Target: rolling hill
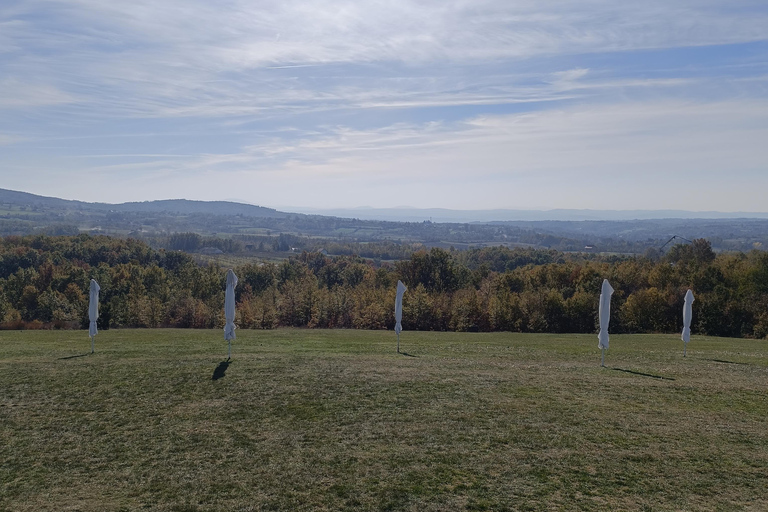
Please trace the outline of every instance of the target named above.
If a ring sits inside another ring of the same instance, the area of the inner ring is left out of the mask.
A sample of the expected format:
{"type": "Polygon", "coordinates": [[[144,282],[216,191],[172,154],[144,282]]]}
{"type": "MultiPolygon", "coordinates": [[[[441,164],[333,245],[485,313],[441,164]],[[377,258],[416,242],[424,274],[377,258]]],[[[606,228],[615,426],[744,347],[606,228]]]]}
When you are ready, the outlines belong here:
{"type": "MultiPolygon", "coordinates": [[[[501,213],[498,221],[450,222],[414,221],[412,215],[397,221],[285,212],[270,208],[231,201],[199,201],[176,199],[115,204],[82,202],[0,189],[0,235],[21,235],[39,233],[72,235],[84,232],[141,238],[162,246],[173,233],[195,233],[203,237],[238,239],[244,247],[273,247],[280,251],[323,248],[331,241],[365,244],[375,242],[418,244],[428,247],[462,248],[489,246],[548,248],[564,251],[584,251],[638,254],[650,249],[659,249],[675,234],[685,239],[708,238],[716,250],[748,250],[768,247],[768,218],[711,218],[715,213],[708,212],[705,218],[687,218],[695,212],[680,212],[681,218],[653,218],[649,211],[643,214],[647,218],[630,220],[625,217],[639,217],[641,212],[604,212],[600,215],[626,218],[622,220],[531,220],[547,212],[528,212],[529,220],[505,220],[501,213]]],[[[447,220],[459,214],[450,210],[422,210],[447,220]]],[[[363,218],[365,210],[340,210],[339,213],[359,214],[363,218]]],[[[476,218],[492,219],[491,210],[483,216],[478,211],[476,218]]],[[[676,212],[660,211],[654,215],[671,215],[676,212]]],[[[588,212],[591,217],[598,212],[588,212]]]]}

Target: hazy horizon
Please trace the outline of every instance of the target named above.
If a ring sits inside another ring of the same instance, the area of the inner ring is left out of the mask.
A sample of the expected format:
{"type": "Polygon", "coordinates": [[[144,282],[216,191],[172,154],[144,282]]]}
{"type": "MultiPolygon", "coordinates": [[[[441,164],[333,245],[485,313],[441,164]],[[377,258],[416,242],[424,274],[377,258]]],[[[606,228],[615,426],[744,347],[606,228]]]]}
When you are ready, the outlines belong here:
{"type": "MultiPolygon", "coordinates": [[[[350,208],[316,208],[291,205],[276,205],[252,203],[238,198],[226,198],[218,201],[269,208],[286,213],[298,213],[384,221],[419,222],[423,221],[468,223],[475,222],[516,221],[603,221],[667,220],[674,219],[686,220],[691,219],[705,220],[710,219],[728,220],[739,219],[768,219],[768,212],[751,212],[739,211],[733,212],[677,210],[624,210],[592,209],[553,209],[549,210],[519,209],[469,209],[417,208],[405,205],[386,208],[376,208],[368,206],[362,206],[350,208]]],[[[0,188],[0,199],[3,192],[29,194],[23,191],[16,191],[0,188]]],[[[185,198],[165,198],[157,201],[190,200],[185,198]]],[[[71,200],[65,197],[49,196],[58,199],[71,200]]],[[[131,201],[130,203],[153,202],[149,201],[131,201]]],[[[125,204],[119,203],[102,202],[102,204],[125,204]]]]}
{"type": "Polygon", "coordinates": [[[768,183],[768,4],[746,0],[615,2],[417,2],[406,0],[388,3],[307,0],[260,4],[239,0],[211,3],[198,0],[116,3],[93,0],[11,0],[0,7],[0,171],[4,188],[91,202],[121,202],[182,198],[211,201],[235,196],[261,206],[300,205],[305,208],[386,208],[407,204],[415,208],[543,210],[566,209],[613,210],[762,211],[768,183]]]}

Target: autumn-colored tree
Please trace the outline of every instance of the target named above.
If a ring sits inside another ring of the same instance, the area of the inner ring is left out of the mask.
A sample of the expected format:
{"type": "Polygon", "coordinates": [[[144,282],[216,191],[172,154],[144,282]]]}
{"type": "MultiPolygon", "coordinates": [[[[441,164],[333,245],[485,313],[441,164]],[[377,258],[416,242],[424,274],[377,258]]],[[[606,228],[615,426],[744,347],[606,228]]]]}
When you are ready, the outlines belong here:
{"type": "MultiPolygon", "coordinates": [[[[693,332],[712,335],[765,337],[768,333],[768,255],[764,252],[715,254],[707,240],[698,239],[646,257],[584,255],[498,247],[462,251],[438,249],[420,250],[385,242],[371,250],[378,254],[401,252],[406,258],[394,264],[375,262],[353,254],[332,257],[316,252],[303,252],[278,263],[254,262],[235,268],[241,282],[236,291],[240,328],[271,328],[279,326],[380,329],[394,327],[394,285],[400,278],[409,288],[403,303],[403,327],[412,330],[502,330],[540,332],[596,332],[597,301],[602,280],[608,278],[614,286],[612,332],[676,332],[680,329],[683,296],[689,287],[695,294],[693,332]]],[[[4,327],[87,325],[88,284],[92,277],[102,286],[99,328],[161,326],[211,328],[223,325],[224,268],[214,265],[198,266],[188,255],[177,251],[154,250],[141,241],[82,234],[75,236],[0,237],[0,322],[4,327]]],[[[280,243],[296,241],[286,235],[280,243]]]]}

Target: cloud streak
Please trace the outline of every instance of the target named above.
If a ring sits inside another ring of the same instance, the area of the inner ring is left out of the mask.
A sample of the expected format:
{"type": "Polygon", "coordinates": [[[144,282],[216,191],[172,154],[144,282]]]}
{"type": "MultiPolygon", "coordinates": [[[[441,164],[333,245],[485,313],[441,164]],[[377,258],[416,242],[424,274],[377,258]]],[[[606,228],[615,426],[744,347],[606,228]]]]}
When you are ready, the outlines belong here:
{"type": "MultiPolygon", "coordinates": [[[[156,197],[174,197],[182,190],[187,196],[202,199],[208,194],[226,193],[228,181],[255,192],[254,201],[264,204],[298,204],[317,207],[356,206],[362,196],[370,206],[392,206],[383,191],[397,191],[404,202],[415,205],[461,184],[463,193],[447,207],[476,208],[478,197],[486,207],[557,208],[647,208],[649,202],[689,209],[731,209],[729,201],[741,183],[719,184],[716,194],[704,190],[734,167],[751,174],[755,188],[768,183],[762,171],[768,152],[762,141],[768,137],[768,102],[755,103],[734,101],[701,105],[676,102],[627,104],[622,106],[585,107],[498,116],[486,116],[455,123],[399,124],[371,130],[328,128],[325,133],[306,135],[292,142],[277,137],[244,147],[237,153],[196,155],[186,159],[150,158],[145,161],[108,165],[87,165],[88,180],[119,182],[128,174],[125,186],[114,187],[104,200],[130,200],[130,186],[139,176],[152,176],[156,197]],[[603,205],[594,204],[601,182],[619,184],[603,205]],[[184,183],[203,183],[205,192],[194,192],[184,183]],[[346,200],[334,193],[343,182],[346,200]]],[[[762,197],[740,194],[742,209],[760,210],[762,197]]],[[[67,188],[68,175],[54,186],[67,188]]]]}
{"type": "MultiPolygon", "coordinates": [[[[582,2],[478,0],[408,1],[287,0],[280,2],[178,0],[117,2],[94,0],[13,0],[0,4],[0,119],[1,171],[5,185],[46,194],[70,189],[70,197],[89,199],[69,181],[86,180],[100,186],[102,200],[148,200],[146,182],[152,181],[157,197],[221,198],[221,180],[236,180],[254,191],[254,202],[303,203],[307,206],[357,206],[347,202],[369,194],[382,200],[373,206],[392,206],[381,191],[395,193],[393,178],[413,189],[411,204],[429,199],[428,206],[596,207],[585,199],[595,187],[614,191],[620,208],[640,196],[623,194],[626,188],[644,189],[650,175],[681,191],[692,180],[728,193],[706,195],[729,209],[739,201],[727,175],[752,179],[767,155],[764,150],[768,65],[768,7],[764,2],[700,0],[625,2],[587,0],[582,2]]],[[[677,206],[675,195],[664,193],[665,207],[677,206]]]]}
{"type": "MultiPolygon", "coordinates": [[[[355,107],[355,95],[344,96],[345,79],[366,89],[396,69],[407,72],[449,61],[465,72],[478,62],[500,63],[546,56],[748,42],[768,39],[768,10],[753,2],[631,2],[590,1],[577,3],[476,1],[414,2],[291,1],[255,4],[247,1],[209,2],[189,0],[110,2],[95,0],[29,0],[12,4],[16,7],[2,11],[8,75],[23,82],[27,76],[41,77],[36,96],[43,105],[73,101],[66,91],[79,94],[81,102],[94,104],[111,115],[157,116],[260,115],[266,108],[302,108],[308,100],[331,108],[337,100],[355,107]],[[368,76],[362,78],[316,76],[317,65],[364,66],[338,69],[343,73],[367,72],[368,76]]],[[[464,78],[448,72],[444,77],[447,81],[464,78]]],[[[20,97],[13,105],[33,101],[20,97]]],[[[430,84],[425,76],[421,87],[430,84]]]]}
{"type": "Polygon", "coordinates": [[[186,62],[199,65],[212,55],[221,59],[206,65],[210,70],[219,67],[248,68],[277,63],[303,63],[450,60],[527,57],[549,53],[573,53],[698,45],[725,44],[766,39],[768,15],[763,4],[752,1],[650,1],[632,3],[597,0],[574,3],[547,1],[502,2],[498,1],[397,1],[387,2],[324,0],[290,0],[272,3],[241,1],[206,2],[201,0],[107,2],[96,0],[41,0],[21,2],[19,9],[31,13],[44,11],[90,28],[78,36],[86,41],[93,37],[112,47],[131,46],[130,42],[143,41],[142,47],[163,47],[178,54],[190,50],[186,62]]]}

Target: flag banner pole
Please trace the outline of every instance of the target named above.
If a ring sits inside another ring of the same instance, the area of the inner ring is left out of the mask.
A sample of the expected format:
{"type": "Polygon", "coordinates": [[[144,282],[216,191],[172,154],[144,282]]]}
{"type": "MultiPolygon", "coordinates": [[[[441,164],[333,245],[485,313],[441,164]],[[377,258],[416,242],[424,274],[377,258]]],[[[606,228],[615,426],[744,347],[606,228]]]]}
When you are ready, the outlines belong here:
{"type": "Polygon", "coordinates": [[[95,350],[95,336],[98,331],[97,321],[99,316],[99,309],[98,307],[100,287],[94,279],[90,279],[88,315],[89,321],[89,336],[91,339],[91,354],[93,354],[95,350]]]}
{"type": "Polygon", "coordinates": [[[690,341],[692,316],[692,305],[695,300],[692,290],[689,289],[686,293],[684,301],[683,312],[683,329],[681,338],[684,343],[684,358],[687,354],[687,343],[690,341]]]}
{"type": "Polygon", "coordinates": [[[397,335],[397,353],[400,354],[400,333],[402,330],[401,319],[402,321],[402,301],[404,292],[407,291],[407,287],[398,279],[397,286],[395,304],[395,331],[397,335]]]}
{"type": "Polygon", "coordinates": [[[225,318],[224,335],[225,339],[228,343],[228,362],[231,358],[231,341],[236,338],[235,331],[236,327],[235,323],[236,311],[236,298],[235,289],[238,283],[238,279],[232,269],[228,269],[226,276],[226,283],[224,307],[225,318]]]}
{"type": "Polygon", "coordinates": [[[598,313],[600,330],[598,336],[599,341],[598,346],[601,350],[601,367],[604,367],[605,351],[609,346],[609,334],[608,332],[610,320],[610,315],[611,297],[614,292],[614,290],[607,279],[604,279],[602,285],[600,296],[598,313]]]}

